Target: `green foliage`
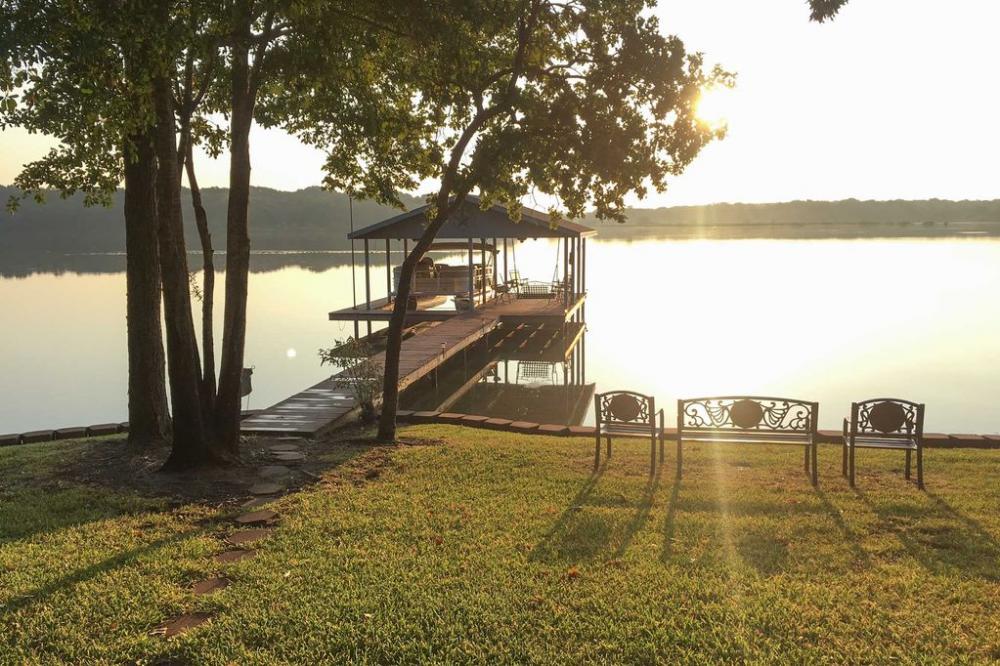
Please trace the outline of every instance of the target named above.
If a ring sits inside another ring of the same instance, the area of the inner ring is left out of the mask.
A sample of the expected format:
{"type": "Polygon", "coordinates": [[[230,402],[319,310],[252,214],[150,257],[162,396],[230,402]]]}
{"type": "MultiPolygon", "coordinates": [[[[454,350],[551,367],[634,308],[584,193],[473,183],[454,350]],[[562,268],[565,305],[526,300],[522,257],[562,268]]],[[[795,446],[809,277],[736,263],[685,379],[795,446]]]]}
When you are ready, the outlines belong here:
{"type": "Polygon", "coordinates": [[[336,376],[335,386],[351,390],[362,409],[362,421],[369,422],[376,416],[375,403],[382,391],[384,367],[377,359],[371,345],[366,339],[357,339],[352,336],[344,340],[336,340],[333,347],[319,350],[321,365],[331,365],[341,368],[342,372],[336,376]]]}
{"type": "MultiPolygon", "coordinates": [[[[697,121],[694,109],[700,90],[711,85],[732,85],[733,76],[717,67],[705,72],[701,55],[687,52],[679,38],[662,34],[656,18],[648,16],[647,3],[640,0],[612,3],[597,0],[477,2],[444,0],[407,6],[381,20],[391,22],[395,49],[411,55],[393,60],[395,93],[389,97],[393,110],[408,100],[412,120],[383,149],[401,150],[400,167],[410,163],[415,178],[436,177],[454,194],[479,190],[485,206],[499,201],[515,209],[517,201],[537,191],[557,198],[556,212],[575,219],[592,207],[600,218],[621,219],[626,194],[665,190],[669,177],[679,174],[705,144],[722,133],[697,121]]],[[[318,87],[305,92],[316,101],[300,124],[302,139],[327,149],[330,156],[326,166],[331,184],[363,190],[371,169],[366,157],[351,146],[355,136],[345,136],[323,118],[328,108],[337,109],[342,98],[331,99],[318,87]]]]}
{"type": "Polygon", "coordinates": [[[848,0],[808,0],[811,10],[810,18],[814,21],[821,22],[834,18],[841,8],[847,4],[848,0]]]}

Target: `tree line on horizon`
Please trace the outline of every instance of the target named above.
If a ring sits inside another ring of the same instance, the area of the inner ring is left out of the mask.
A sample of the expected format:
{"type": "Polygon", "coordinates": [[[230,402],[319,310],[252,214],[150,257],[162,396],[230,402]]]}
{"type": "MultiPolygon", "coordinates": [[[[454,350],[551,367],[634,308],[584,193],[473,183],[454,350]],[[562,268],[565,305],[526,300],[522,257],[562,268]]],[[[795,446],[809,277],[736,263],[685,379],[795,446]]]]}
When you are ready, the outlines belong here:
{"type": "MultiPolygon", "coordinates": [[[[721,203],[704,205],[625,209],[626,225],[616,225],[586,216],[581,221],[617,238],[648,233],[675,226],[752,225],[942,225],[956,223],[1000,223],[1000,200],[846,200],[832,201],[803,200],[773,203],[721,203]]],[[[355,230],[397,214],[399,209],[369,200],[354,200],[351,205],[348,195],[315,187],[294,191],[251,187],[249,227],[255,250],[349,250],[348,234],[352,215],[355,230]]],[[[26,200],[15,215],[0,215],[0,254],[119,252],[125,251],[125,234],[121,223],[123,195],[120,191],[113,196],[111,207],[84,207],[81,194],[63,200],[52,196],[45,205],[26,200]]],[[[228,189],[213,187],[201,191],[211,237],[224,240],[228,189]]],[[[198,233],[188,196],[185,197],[185,239],[189,249],[198,249],[198,233]]],[[[424,204],[423,197],[400,194],[399,199],[408,209],[424,204]]],[[[17,193],[17,189],[0,187],[0,200],[17,193]]]]}

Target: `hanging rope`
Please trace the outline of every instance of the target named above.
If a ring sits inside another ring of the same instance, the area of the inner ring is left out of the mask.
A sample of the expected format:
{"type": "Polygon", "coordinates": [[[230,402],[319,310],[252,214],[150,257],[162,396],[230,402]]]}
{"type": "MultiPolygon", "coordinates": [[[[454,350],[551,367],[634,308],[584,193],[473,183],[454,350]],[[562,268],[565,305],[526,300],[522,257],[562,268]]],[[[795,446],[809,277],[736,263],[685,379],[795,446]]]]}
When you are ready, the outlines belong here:
{"type": "Polygon", "coordinates": [[[560,251],[562,240],[563,239],[559,238],[557,240],[555,261],[554,264],[553,275],[551,281],[553,285],[559,281],[559,263],[560,251]]]}

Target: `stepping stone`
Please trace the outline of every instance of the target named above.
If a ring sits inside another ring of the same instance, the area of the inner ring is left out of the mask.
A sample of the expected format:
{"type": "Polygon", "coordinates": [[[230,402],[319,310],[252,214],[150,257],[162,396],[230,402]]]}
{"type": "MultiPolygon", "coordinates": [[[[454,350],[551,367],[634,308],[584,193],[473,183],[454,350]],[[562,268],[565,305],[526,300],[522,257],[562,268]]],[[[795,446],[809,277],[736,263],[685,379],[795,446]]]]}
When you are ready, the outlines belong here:
{"type": "Polygon", "coordinates": [[[258,475],[263,478],[268,479],[274,479],[283,477],[288,475],[291,471],[289,467],[281,465],[264,465],[258,471],[258,475]]]}
{"type": "Polygon", "coordinates": [[[239,516],[234,520],[239,524],[243,525],[264,524],[272,522],[278,518],[278,513],[272,510],[261,510],[248,513],[239,516]]]}
{"type": "Polygon", "coordinates": [[[226,538],[233,545],[243,545],[256,542],[265,538],[270,535],[272,530],[268,529],[252,529],[234,532],[226,538]]]}
{"type": "Polygon", "coordinates": [[[195,583],[192,587],[193,594],[202,595],[210,594],[225,588],[229,585],[230,581],[224,577],[213,577],[195,583]]]}
{"type": "Polygon", "coordinates": [[[269,447],[270,451],[274,453],[281,452],[295,452],[299,451],[299,446],[295,444],[287,443],[285,444],[279,444],[273,445],[269,447]]]}
{"type": "Polygon", "coordinates": [[[254,495],[271,495],[276,494],[282,491],[284,487],[279,484],[271,482],[263,482],[252,485],[248,491],[254,495]]]}
{"type": "Polygon", "coordinates": [[[279,452],[272,455],[274,460],[287,463],[296,462],[301,462],[305,460],[305,454],[298,452],[279,452]]]}
{"type": "Polygon", "coordinates": [[[247,509],[251,509],[268,504],[275,501],[276,497],[261,496],[263,497],[257,497],[247,501],[242,506],[242,508],[247,509]]]}
{"type": "Polygon", "coordinates": [[[236,562],[256,556],[256,551],[247,549],[233,549],[217,554],[214,558],[215,562],[224,564],[236,562]]]}
{"type": "Polygon", "coordinates": [[[186,632],[204,623],[209,620],[211,616],[207,613],[195,612],[197,613],[186,613],[159,626],[151,632],[154,635],[160,635],[166,638],[170,638],[186,632]]]}

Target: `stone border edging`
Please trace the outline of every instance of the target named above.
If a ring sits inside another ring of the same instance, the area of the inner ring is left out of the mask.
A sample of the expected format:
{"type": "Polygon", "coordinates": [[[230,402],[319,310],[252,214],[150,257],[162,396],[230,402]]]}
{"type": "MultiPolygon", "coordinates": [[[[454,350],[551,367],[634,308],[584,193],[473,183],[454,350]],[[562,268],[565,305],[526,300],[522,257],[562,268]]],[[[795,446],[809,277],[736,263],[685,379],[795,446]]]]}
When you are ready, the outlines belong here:
{"type": "MultiPolygon", "coordinates": [[[[77,426],[0,435],[0,447],[34,443],[55,441],[67,439],[98,437],[127,433],[129,429],[129,422],[107,423],[86,426],[77,426]]],[[[262,410],[246,410],[241,413],[241,419],[257,414],[262,410]]]]}
{"type": "MultiPolygon", "coordinates": [[[[533,435],[594,437],[594,426],[571,426],[556,424],[543,424],[452,412],[420,411],[398,410],[397,419],[400,423],[423,424],[442,424],[495,430],[533,435]]],[[[926,433],[923,438],[927,448],[972,448],[993,449],[1000,448],[1000,434],[979,435],[975,434],[960,434],[926,433]]],[[[818,444],[840,444],[842,440],[842,432],[833,430],[819,430],[818,444]]],[[[676,441],[676,428],[666,428],[666,440],[676,441]]]]}

